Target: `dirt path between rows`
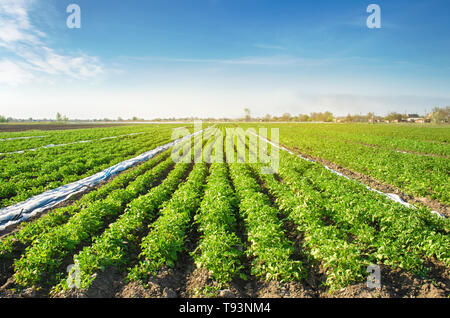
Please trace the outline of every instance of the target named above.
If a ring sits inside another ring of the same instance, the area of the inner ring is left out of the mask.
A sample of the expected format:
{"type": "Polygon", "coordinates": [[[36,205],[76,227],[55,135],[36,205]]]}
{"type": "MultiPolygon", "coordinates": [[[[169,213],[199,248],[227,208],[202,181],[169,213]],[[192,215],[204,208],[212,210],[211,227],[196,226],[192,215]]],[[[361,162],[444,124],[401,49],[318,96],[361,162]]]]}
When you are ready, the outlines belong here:
{"type": "Polygon", "coordinates": [[[296,147],[292,148],[286,145],[280,143],[281,146],[303,157],[320,163],[350,178],[358,181],[372,188],[385,193],[392,193],[398,195],[403,200],[413,205],[417,204],[425,206],[446,216],[446,217],[450,217],[450,207],[428,197],[415,197],[405,193],[397,187],[383,183],[364,174],[348,169],[328,160],[306,154],[296,147]]]}

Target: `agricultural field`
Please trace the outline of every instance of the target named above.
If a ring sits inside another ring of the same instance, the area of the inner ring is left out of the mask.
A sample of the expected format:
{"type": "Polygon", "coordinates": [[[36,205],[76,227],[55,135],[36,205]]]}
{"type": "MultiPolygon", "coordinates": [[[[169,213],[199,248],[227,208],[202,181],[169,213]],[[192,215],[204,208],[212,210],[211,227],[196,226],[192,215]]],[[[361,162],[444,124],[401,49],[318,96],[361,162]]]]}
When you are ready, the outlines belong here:
{"type": "Polygon", "coordinates": [[[170,141],[172,130],[176,125],[149,126],[102,128],[56,131],[33,131],[9,133],[0,133],[0,208],[26,200],[32,196],[94,174],[106,168],[147,151],[170,141]]]}
{"type": "MultiPolygon", "coordinates": [[[[449,153],[450,128],[446,127],[373,125],[228,123],[203,126],[202,133],[183,140],[149,159],[54,207],[34,218],[0,232],[0,297],[147,297],[151,298],[168,297],[293,297],[417,297],[444,298],[450,296],[449,153]],[[269,140],[276,141],[272,128],[278,129],[281,149],[265,142],[259,128],[267,128],[269,140]],[[382,193],[396,193],[403,201],[399,203],[382,193]]],[[[69,131],[35,131],[0,133],[0,191],[1,207],[8,207],[48,190],[85,178],[115,164],[171,142],[172,130],[183,128],[190,134],[195,132],[193,124],[169,124],[98,128],[69,131]]]]}
{"type": "Polygon", "coordinates": [[[282,125],[271,124],[262,126],[269,128],[274,126],[280,129],[280,143],[290,149],[309,158],[316,160],[379,187],[385,192],[396,193],[417,203],[424,203],[450,215],[450,211],[446,209],[450,202],[450,184],[448,178],[450,167],[450,147],[448,143],[450,139],[450,129],[446,126],[439,126],[383,125],[353,124],[288,124],[282,125]]]}

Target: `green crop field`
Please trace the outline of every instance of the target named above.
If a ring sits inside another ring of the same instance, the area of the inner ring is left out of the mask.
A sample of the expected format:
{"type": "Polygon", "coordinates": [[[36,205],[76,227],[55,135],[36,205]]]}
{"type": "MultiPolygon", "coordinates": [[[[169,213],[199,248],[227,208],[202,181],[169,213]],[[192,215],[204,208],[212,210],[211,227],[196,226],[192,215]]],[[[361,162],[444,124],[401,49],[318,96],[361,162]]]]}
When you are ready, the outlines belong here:
{"type": "MultiPolygon", "coordinates": [[[[449,126],[365,124],[222,123],[203,125],[203,131],[91,187],[32,217],[5,227],[0,233],[0,297],[350,297],[450,297],[450,226],[449,215],[450,130],[449,126]],[[280,146],[266,144],[263,131],[268,131],[267,138],[280,146]]],[[[7,208],[50,190],[82,180],[119,163],[171,142],[176,128],[192,135],[195,125],[187,124],[152,124],[70,130],[48,130],[0,133],[0,214],[0,221],[7,208]]]]}

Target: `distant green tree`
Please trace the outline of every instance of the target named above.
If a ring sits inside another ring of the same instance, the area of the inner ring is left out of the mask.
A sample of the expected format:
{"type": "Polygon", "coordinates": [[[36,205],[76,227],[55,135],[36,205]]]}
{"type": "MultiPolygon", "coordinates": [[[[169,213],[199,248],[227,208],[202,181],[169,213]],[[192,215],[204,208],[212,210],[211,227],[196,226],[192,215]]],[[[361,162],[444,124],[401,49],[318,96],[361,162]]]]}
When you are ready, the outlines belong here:
{"type": "Polygon", "coordinates": [[[401,121],[404,117],[405,116],[399,113],[393,112],[389,113],[385,118],[385,120],[392,121],[401,121]]]}
{"type": "Polygon", "coordinates": [[[323,113],[321,112],[318,113],[314,112],[310,114],[311,121],[322,122],[331,122],[334,120],[334,116],[331,112],[327,111],[323,113]]]}
{"type": "Polygon", "coordinates": [[[306,122],[310,120],[310,117],[308,115],[304,114],[299,114],[298,119],[299,122],[306,122]]]}
{"type": "Polygon", "coordinates": [[[372,123],[374,122],[375,118],[375,114],[371,112],[369,112],[366,116],[366,121],[372,123]]]}
{"type": "Polygon", "coordinates": [[[251,112],[249,108],[245,108],[244,111],[245,115],[245,119],[246,121],[250,121],[251,119],[251,112]]]}
{"type": "Polygon", "coordinates": [[[345,117],[345,122],[353,122],[353,118],[351,114],[347,114],[346,119],[345,117]]]}
{"type": "Polygon", "coordinates": [[[272,120],[272,116],[270,114],[266,114],[263,119],[263,121],[268,122],[270,122],[272,120]]]}
{"type": "Polygon", "coordinates": [[[291,121],[292,117],[290,113],[284,113],[281,118],[282,121],[291,121]]]}
{"type": "Polygon", "coordinates": [[[8,122],[7,118],[1,115],[0,116],[0,122],[5,123],[3,122],[8,122]]]}
{"type": "Polygon", "coordinates": [[[334,120],[334,116],[331,112],[327,111],[323,114],[323,121],[326,122],[333,122],[334,120]]]}
{"type": "Polygon", "coordinates": [[[440,124],[449,123],[450,121],[450,106],[445,106],[447,107],[443,108],[436,107],[433,109],[431,119],[432,123],[436,124],[440,124]]]}

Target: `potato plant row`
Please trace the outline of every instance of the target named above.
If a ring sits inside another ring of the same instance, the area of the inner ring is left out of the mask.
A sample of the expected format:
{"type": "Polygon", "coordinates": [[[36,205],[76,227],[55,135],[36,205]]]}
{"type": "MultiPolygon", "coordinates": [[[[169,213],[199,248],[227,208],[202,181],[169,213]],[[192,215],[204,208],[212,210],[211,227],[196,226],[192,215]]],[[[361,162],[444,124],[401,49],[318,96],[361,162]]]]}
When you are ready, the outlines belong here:
{"type": "Polygon", "coordinates": [[[365,145],[368,147],[374,146],[392,150],[403,151],[408,151],[414,153],[426,154],[442,156],[450,156],[450,146],[447,144],[450,139],[450,135],[448,129],[441,127],[437,128],[430,127],[377,125],[365,125],[367,124],[356,125],[352,124],[348,125],[322,125],[318,124],[304,125],[291,125],[283,125],[283,127],[294,129],[300,136],[319,138],[344,141],[356,144],[365,145]]]}
{"type": "MultiPolygon", "coordinates": [[[[251,274],[266,280],[275,280],[283,282],[287,281],[298,280],[306,276],[301,261],[294,259],[294,250],[293,243],[288,240],[283,229],[283,225],[280,219],[280,211],[272,205],[270,199],[263,191],[256,176],[248,164],[245,164],[245,153],[236,152],[239,159],[240,157],[242,163],[236,163],[230,164],[230,172],[233,183],[239,202],[239,214],[244,223],[246,231],[247,239],[250,245],[246,252],[247,256],[251,259],[251,274]]],[[[228,138],[227,142],[232,141],[228,138]]]]}
{"type": "MultiPolygon", "coordinates": [[[[111,127],[93,128],[66,130],[38,131],[19,132],[9,133],[0,133],[0,153],[5,153],[30,149],[34,149],[49,145],[57,145],[89,140],[99,140],[99,139],[140,133],[149,134],[151,135],[156,130],[163,130],[175,128],[181,126],[178,124],[153,124],[149,125],[139,125],[111,127]],[[13,138],[10,140],[6,140],[9,138],[13,138]],[[38,138],[33,138],[34,136],[38,138]]],[[[193,125],[187,124],[183,125],[189,127],[193,125]]]]}
{"type": "MultiPolygon", "coordinates": [[[[297,191],[292,190],[286,180],[280,178],[289,176],[283,172],[290,168],[290,162],[285,162],[285,153],[280,153],[280,168],[277,174],[261,174],[261,164],[252,164],[252,172],[259,176],[268,192],[272,196],[277,209],[287,217],[297,228],[302,237],[301,247],[302,251],[314,265],[319,264],[327,275],[325,283],[331,290],[336,290],[347,285],[351,282],[362,279],[365,262],[361,255],[361,250],[348,242],[348,235],[343,230],[329,222],[326,218],[320,205],[320,194],[315,191],[309,191],[301,185],[297,191]]],[[[254,145],[254,140],[248,138],[245,142],[249,152],[249,145],[254,145]]],[[[305,161],[305,170],[313,164],[305,161]]],[[[242,141],[244,136],[238,136],[242,141]]]]}
{"type": "Polygon", "coordinates": [[[146,192],[158,183],[159,179],[163,176],[166,171],[173,166],[173,160],[169,157],[163,162],[140,176],[124,189],[117,189],[110,193],[105,199],[94,202],[86,208],[82,210],[70,218],[68,222],[61,226],[54,227],[48,232],[38,238],[26,251],[22,258],[15,262],[15,272],[14,277],[17,283],[24,287],[42,284],[52,284],[60,277],[62,269],[61,266],[65,258],[72,253],[83,244],[90,243],[95,235],[101,231],[104,227],[122,213],[128,203],[146,192]]]}
{"type": "Polygon", "coordinates": [[[369,258],[374,262],[379,261],[408,270],[422,271],[423,257],[433,257],[450,266],[450,238],[448,234],[450,230],[450,221],[431,213],[429,209],[423,208],[413,209],[397,204],[353,181],[335,175],[331,173],[324,173],[324,169],[318,165],[312,165],[300,159],[284,154],[289,163],[285,160],[287,169],[282,169],[280,173],[291,186],[297,191],[315,191],[320,194],[318,201],[323,208],[323,215],[333,222],[337,226],[351,234],[364,251],[375,251],[369,258]]]}
{"type": "Polygon", "coordinates": [[[448,181],[448,171],[450,171],[450,162],[447,158],[420,156],[396,152],[390,149],[374,148],[356,144],[349,144],[342,140],[331,140],[309,135],[303,135],[294,129],[287,131],[285,127],[280,133],[281,137],[280,142],[293,149],[297,148],[300,152],[331,161],[343,167],[369,176],[384,183],[397,187],[409,194],[419,197],[429,197],[445,204],[450,204],[450,185],[448,181]]]}
{"type": "Polygon", "coordinates": [[[164,266],[173,267],[178,257],[179,253],[186,249],[185,242],[189,224],[194,214],[200,206],[201,198],[203,194],[204,184],[208,173],[208,169],[206,163],[196,163],[186,182],[180,186],[180,187],[160,212],[160,217],[150,226],[150,230],[147,236],[142,240],[141,247],[141,253],[139,256],[139,264],[132,269],[129,274],[129,279],[134,280],[145,280],[154,275],[164,266]]]}
{"type": "MultiPolygon", "coordinates": [[[[78,277],[80,281],[80,288],[84,289],[88,289],[95,280],[98,272],[102,271],[111,266],[113,266],[122,271],[126,270],[126,266],[129,266],[131,262],[130,255],[132,251],[136,252],[139,251],[139,244],[142,236],[146,232],[146,228],[157,215],[159,210],[165,202],[169,200],[182,181],[192,165],[184,162],[182,157],[181,162],[176,164],[174,168],[167,176],[161,184],[153,188],[147,193],[141,196],[129,203],[124,213],[102,233],[102,235],[95,239],[92,245],[86,247],[73,258],[75,265],[72,271],[68,276],[70,278],[74,271],[78,271],[78,277]]],[[[61,281],[61,282],[53,291],[66,290],[71,287],[67,282],[67,277],[61,281]]],[[[184,146],[190,142],[185,142],[176,146],[173,150],[183,151],[184,146]]],[[[191,156],[191,153],[186,153],[184,157],[191,156]]],[[[195,141],[200,144],[200,140],[195,141]]]]}
{"type": "Polygon", "coordinates": [[[237,222],[235,213],[237,212],[237,200],[230,179],[228,168],[225,163],[213,163],[210,167],[210,173],[204,195],[199,212],[195,215],[195,220],[198,225],[198,230],[201,234],[197,249],[192,254],[196,264],[200,268],[206,268],[215,280],[220,286],[224,286],[230,282],[235,276],[242,275],[242,256],[243,244],[240,238],[236,235],[237,227],[237,222]]]}
{"type": "MultiPolygon", "coordinates": [[[[182,163],[178,163],[175,167],[169,174],[162,184],[154,188],[130,203],[124,213],[100,236],[89,246],[84,248],[81,252],[74,256],[74,271],[78,270],[82,289],[88,289],[92,284],[96,277],[97,273],[111,266],[115,267],[122,271],[126,270],[126,266],[130,265],[131,261],[130,256],[132,251],[138,251],[139,247],[140,237],[146,230],[147,225],[155,218],[161,205],[168,200],[176,189],[191,166],[190,164],[182,163]]],[[[63,289],[69,289],[66,278],[62,283],[63,289]]]]}
{"type": "Polygon", "coordinates": [[[273,175],[264,175],[265,183],[270,193],[276,198],[276,202],[280,209],[286,212],[288,219],[296,225],[298,232],[302,234],[302,240],[301,244],[303,253],[307,255],[314,265],[319,264],[323,269],[327,277],[325,283],[332,290],[336,290],[363,278],[364,267],[367,266],[362,256],[362,251],[356,246],[349,242],[347,234],[341,229],[334,225],[328,224],[326,219],[323,218],[322,209],[318,203],[319,198],[316,193],[301,192],[297,193],[291,190],[289,186],[284,183],[278,182],[273,175]]]}
{"type": "Polygon", "coordinates": [[[178,188],[169,201],[167,201],[159,212],[159,217],[155,222],[150,225],[148,234],[142,241],[140,246],[141,252],[138,258],[138,264],[131,268],[128,275],[128,279],[134,281],[145,281],[157,274],[160,269],[165,266],[173,267],[179,255],[179,253],[186,250],[185,242],[193,217],[199,208],[204,191],[205,183],[208,173],[208,168],[206,164],[200,160],[201,152],[206,153],[210,153],[214,143],[209,139],[210,135],[210,130],[205,130],[205,139],[193,138],[194,144],[203,143],[204,147],[194,147],[194,151],[199,150],[193,156],[194,167],[187,179],[187,181],[178,188]]]}
{"type": "Polygon", "coordinates": [[[150,138],[148,134],[125,137],[117,140],[105,140],[95,143],[70,145],[65,147],[44,149],[24,154],[8,155],[0,157],[0,208],[6,206],[26,200],[30,197],[92,175],[109,167],[170,141],[170,132],[168,128],[159,131],[150,138]]]}
{"type": "MultiPolygon", "coordinates": [[[[428,197],[446,205],[450,204],[450,184],[448,180],[448,171],[450,171],[450,161],[448,157],[450,149],[447,143],[441,140],[448,140],[449,136],[448,128],[424,128],[411,131],[405,128],[412,135],[408,137],[413,140],[423,131],[429,132],[430,136],[422,138],[430,138],[432,144],[439,144],[427,150],[418,147],[415,151],[433,154],[438,152],[439,156],[424,156],[399,152],[391,147],[371,147],[364,144],[366,138],[371,138],[380,128],[376,125],[332,125],[298,124],[277,125],[262,124],[257,127],[279,128],[280,143],[291,149],[299,151],[300,153],[329,161],[349,170],[366,175],[382,183],[396,187],[405,193],[417,197],[428,197]],[[348,142],[347,137],[354,131],[354,140],[360,138],[361,142],[348,142]],[[437,137],[439,131],[444,139],[437,137]],[[435,152],[436,147],[444,150],[435,152]]],[[[387,126],[383,125],[382,128],[387,131],[391,131],[391,135],[384,136],[384,138],[395,138],[402,130],[395,130],[395,126],[387,126]]],[[[430,142],[415,140],[426,148],[430,142]]],[[[402,135],[402,138],[407,138],[407,135],[402,135]]],[[[250,125],[243,125],[244,128],[250,125]]]]}
{"type": "MultiPolygon", "coordinates": [[[[429,260],[450,267],[450,222],[432,214],[428,208],[411,209],[394,202],[356,182],[331,173],[320,164],[306,161],[284,151],[280,151],[279,169],[273,174],[263,174],[262,163],[247,163],[242,160],[235,163],[214,163],[174,161],[168,151],[121,175],[86,195],[71,206],[56,209],[36,220],[22,225],[18,230],[0,242],[0,260],[14,260],[14,278],[19,287],[52,287],[51,296],[72,288],[72,275],[78,275],[83,291],[89,290],[101,274],[113,266],[128,277],[120,283],[132,281],[147,282],[162,269],[172,267],[177,273],[181,260],[194,263],[200,268],[206,269],[220,288],[227,288],[233,281],[241,279],[287,282],[304,282],[309,267],[324,274],[323,284],[332,291],[364,281],[368,274],[366,270],[369,264],[382,264],[426,277],[429,260]],[[66,267],[73,263],[72,272],[66,274],[66,267]],[[16,256],[25,248],[20,258],[16,256]]],[[[230,146],[239,159],[255,157],[256,153],[245,154],[236,149],[241,135],[222,141],[208,139],[210,135],[207,130],[202,140],[194,137],[194,159],[199,158],[199,152],[210,154],[216,144],[230,146]]],[[[178,144],[175,150],[182,154],[189,142],[178,144]]]]}
{"type": "Polygon", "coordinates": [[[62,225],[72,216],[84,208],[86,208],[95,201],[103,199],[113,191],[127,186],[131,182],[146,171],[152,168],[162,161],[168,158],[170,152],[165,152],[157,156],[133,169],[124,172],[106,184],[88,193],[71,205],[53,210],[49,213],[42,216],[37,220],[20,224],[18,229],[13,234],[6,237],[0,243],[0,259],[9,259],[13,257],[14,253],[18,246],[28,246],[44,233],[50,231],[53,227],[62,225]]]}
{"type": "Polygon", "coordinates": [[[308,162],[284,151],[280,156],[280,168],[278,176],[261,174],[258,168],[253,169],[264,182],[280,209],[288,212],[289,218],[298,228],[302,235],[304,252],[312,259],[318,261],[326,271],[327,277],[326,284],[333,290],[344,287],[355,281],[361,281],[366,274],[365,267],[372,263],[381,263],[412,271],[420,275],[424,273],[423,260],[433,257],[449,266],[450,252],[449,222],[430,213],[429,209],[411,209],[395,203],[355,182],[331,173],[319,164],[308,162]]]}

